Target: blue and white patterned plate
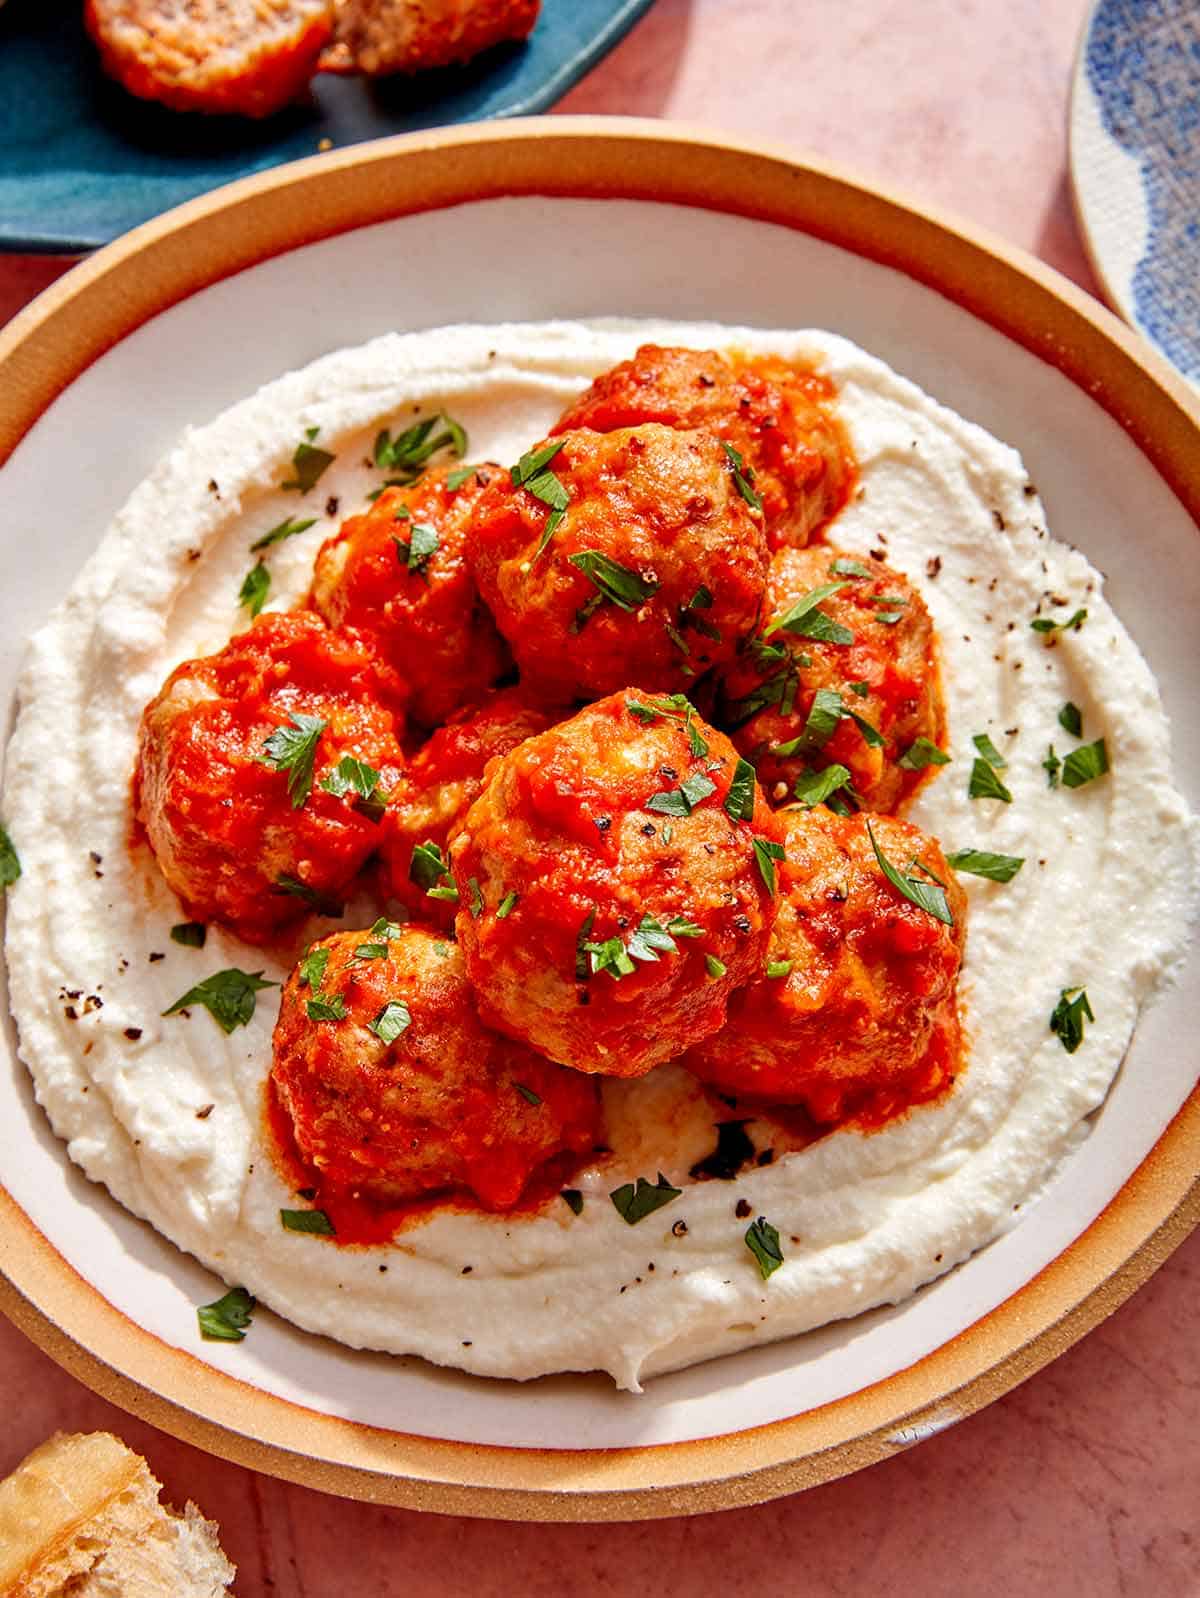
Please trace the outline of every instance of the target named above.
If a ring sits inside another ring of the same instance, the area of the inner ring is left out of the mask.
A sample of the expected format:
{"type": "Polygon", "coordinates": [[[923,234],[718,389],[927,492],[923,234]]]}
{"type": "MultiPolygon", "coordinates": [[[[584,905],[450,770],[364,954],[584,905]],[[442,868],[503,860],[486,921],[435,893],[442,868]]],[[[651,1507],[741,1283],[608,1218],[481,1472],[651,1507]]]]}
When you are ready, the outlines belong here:
{"type": "Polygon", "coordinates": [[[1071,112],[1070,155],[1078,216],[1091,261],[1112,304],[1192,382],[1200,385],[1200,0],[1098,0],[1086,24],[1076,69],[1071,112]]]}

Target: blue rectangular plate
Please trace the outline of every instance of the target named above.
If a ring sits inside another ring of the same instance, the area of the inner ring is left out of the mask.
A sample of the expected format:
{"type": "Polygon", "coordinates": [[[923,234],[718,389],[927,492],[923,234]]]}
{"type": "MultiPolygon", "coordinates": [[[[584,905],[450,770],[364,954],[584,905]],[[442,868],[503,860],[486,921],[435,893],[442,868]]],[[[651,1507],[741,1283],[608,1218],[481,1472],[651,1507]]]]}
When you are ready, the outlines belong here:
{"type": "Polygon", "coordinates": [[[653,0],[548,0],[528,42],[497,47],[466,66],[377,82],[318,75],[311,101],[263,121],[181,114],[136,99],[105,78],[81,21],[82,0],[10,0],[0,7],[0,252],[75,253],[99,246],[165,210],[234,179],[314,153],[324,138],[339,146],[434,126],[541,112],[552,105],[620,40],[653,0]]]}

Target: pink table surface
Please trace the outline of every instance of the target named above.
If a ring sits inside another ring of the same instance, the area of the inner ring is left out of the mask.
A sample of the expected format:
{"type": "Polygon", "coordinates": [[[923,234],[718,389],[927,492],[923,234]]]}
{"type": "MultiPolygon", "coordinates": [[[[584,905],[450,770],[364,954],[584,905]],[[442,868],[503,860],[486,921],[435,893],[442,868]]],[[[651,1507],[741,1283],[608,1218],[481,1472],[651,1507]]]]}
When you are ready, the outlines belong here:
{"type": "MultiPolygon", "coordinates": [[[[69,1378],[11,1327],[0,1321],[0,1474],[55,1428],[113,1430],[147,1455],[177,1503],[190,1496],[221,1522],[242,1597],[435,1598],[586,1598],[635,1593],[839,1595],[903,1587],[925,1597],[1044,1594],[1200,1594],[1200,1345],[1193,1316],[1200,1266],[1199,1233],[1125,1307],[1062,1359],[983,1413],[871,1470],[780,1502],[717,1516],[603,1526],[538,1526],[429,1516],[345,1502],[214,1460],[112,1407],[69,1378]]],[[[1086,0],[806,0],[660,0],[620,47],[560,104],[560,111],[665,116],[783,142],[991,228],[1097,292],[1071,216],[1065,135],[1070,68],[1086,0]]],[[[0,258],[0,322],[60,273],[62,262],[0,258]]]]}

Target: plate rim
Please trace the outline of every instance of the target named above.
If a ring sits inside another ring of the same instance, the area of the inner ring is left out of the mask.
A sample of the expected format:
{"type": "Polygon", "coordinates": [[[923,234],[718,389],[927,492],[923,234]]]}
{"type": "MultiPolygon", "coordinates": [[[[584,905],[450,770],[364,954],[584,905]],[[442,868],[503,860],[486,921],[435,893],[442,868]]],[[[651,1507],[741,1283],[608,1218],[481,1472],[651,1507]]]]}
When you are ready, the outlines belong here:
{"type": "MultiPolygon", "coordinates": [[[[936,291],[1055,367],[1113,416],[1196,521],[1200,522],[1200,401],[1167,362],[1084,291],[1020,250],[967,223],[770,142],[746,141],[689,125],[606,117],[557,117],[475,124],[401,135],[256,173],[152,219],[68,272],[0,331],[0,466],[57,395],[107,350],[167,307],[258,262],[358,227],[467,202],[515,194],[631,199],[687,205],[782,224],[893,268],[936,291]]],[[[756,1503],[829,1480],[901,1450],[937,1428],[950,1397],[958,1420],[1027,1378],[1115,1310],[1200,1223],[1200,1093],[1196,1088],[1137,1170],[1080,1237],[1006,1301],[918,1363],[833,1403],[747,1431],[631,1449],[540,1450],[462,1443],[387,1432],[312,1411],[220,1371],[143,1331],[73,1270],[10,1195],[0,1188],[0,1308],[46,1353],[102,1396],[220,1457],[331,1493],[446,1513],[534,1520],[624,1520],[693,1513],[756,1503]]]]}

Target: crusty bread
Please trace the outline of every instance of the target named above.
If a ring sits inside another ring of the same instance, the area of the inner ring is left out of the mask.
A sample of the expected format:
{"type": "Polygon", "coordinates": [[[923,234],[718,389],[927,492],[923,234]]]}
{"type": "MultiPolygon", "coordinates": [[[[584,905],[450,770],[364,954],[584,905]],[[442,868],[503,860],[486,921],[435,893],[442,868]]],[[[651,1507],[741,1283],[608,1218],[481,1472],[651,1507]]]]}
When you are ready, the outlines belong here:
{"type": "Polygon", "coordinates": [[[85,0],[84,20],[99,48],[104,69],[134,95],[162,102],[175,109],[263,117],[279,109],[305,92],[321,51],[331,37],[331,0],[85,0]]]}
{"type": "Polygon", "coordinates": [[[537,20],[540,0],[335,0],[335,40],[320,58],[323,71],[358,73],[370,76],[405,73],[463,62],[500,42],[527,37],[537,20]]]}
{"type": "Polygon", "coordinates": [[[142,1459],[109,1434],[59,1434],[34,1450],[0,1486],[0,1598],[206,1598],[222,1598],[236,1572],[219,1548],[215,1527],[189,1502],[182,1517],[159,1505],[161,1486],[142,1459]]]}

